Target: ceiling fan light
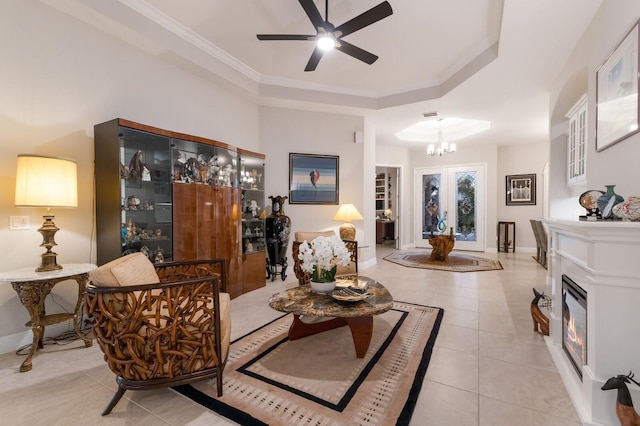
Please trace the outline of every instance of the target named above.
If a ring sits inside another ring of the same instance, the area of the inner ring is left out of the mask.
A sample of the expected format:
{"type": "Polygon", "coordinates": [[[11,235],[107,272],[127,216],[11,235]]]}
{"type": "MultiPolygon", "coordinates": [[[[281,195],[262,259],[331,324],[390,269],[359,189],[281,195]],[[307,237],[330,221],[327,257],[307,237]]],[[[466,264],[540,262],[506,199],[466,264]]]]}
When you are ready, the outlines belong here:
{"type": "Polygon", "coordinates": [[[456,151],[456,144],[453,143],[449,145],[449,152],[453,153],[454,152],[456,151]]]}
{"type": "Polygon", "coordinates": [[[334,38],[330,36],[326,35],[320,37],[317,41],[317,45],[321,50],[326,51],[333,49],[335,46],[336,42],[334,38]]]}
{"type": "Polygon", "coordinates": [[[434,155],[435,151],[435,145],[433,144],[429,144],[427,148],[427,154],[431,156],[434,155]]]}

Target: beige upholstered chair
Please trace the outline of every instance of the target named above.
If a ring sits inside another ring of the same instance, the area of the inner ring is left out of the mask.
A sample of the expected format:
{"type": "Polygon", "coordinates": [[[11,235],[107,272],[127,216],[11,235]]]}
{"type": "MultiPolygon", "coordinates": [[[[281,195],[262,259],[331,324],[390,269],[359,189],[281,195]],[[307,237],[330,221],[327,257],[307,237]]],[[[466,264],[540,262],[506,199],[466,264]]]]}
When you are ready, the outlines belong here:
{"type": "Polygon", "coordinates": [[[141,253],[134,253],[104,265],[89,274],[91,281],[85,296],[85,309],[94,320],[93,331],[109,367],[116,375],[118,389],[102,414],[109,414],[126,390],[139,390],[179,385],[213,377],[217,378],[217,395],[222,396],[222,375],[228,354],[231,330],[229,294],[225,293],[224,259],[153,264],[141,253]]]}
{"type": "MultiPolygon", "coordinates": [[[[294,272],[298,280],[300,285],[308,284],[310,280],[310,276],[301,269],[301,262],[298,257],[300,244],[306,240],[309,243],[319,236],[332,236],[337,234],[333,231],[324,231],[322,232],[296,232],[294,235],[295,239],[292,245],[292,257],[294,261],[294,272]]],[[[351,261],[347,267],[338,265],[336,276],[348,275],[353,274],[357,274],[357,241],[343,240],[351,255],[351,261]]]]}
{"type": "Polygon", "coordinates": [[[536,259],[543,267],[547,268],[547,258],[548,242],[547,233],[541,220],[530,219],[530,221],[534,235],[537,245],[537,250],[536,259]]]}

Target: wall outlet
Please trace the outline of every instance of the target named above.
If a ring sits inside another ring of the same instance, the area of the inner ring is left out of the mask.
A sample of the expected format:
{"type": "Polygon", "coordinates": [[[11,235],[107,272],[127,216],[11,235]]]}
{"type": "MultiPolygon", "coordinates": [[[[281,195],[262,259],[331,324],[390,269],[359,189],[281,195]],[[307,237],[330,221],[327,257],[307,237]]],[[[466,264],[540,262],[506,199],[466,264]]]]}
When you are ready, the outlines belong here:
{"type": "Polygon", "coordinates": [[[9,221],[9,229],[10,231],[21,230],[28,230],[29,228],[29,217],[27,216],[10,216],[9,221]]]}

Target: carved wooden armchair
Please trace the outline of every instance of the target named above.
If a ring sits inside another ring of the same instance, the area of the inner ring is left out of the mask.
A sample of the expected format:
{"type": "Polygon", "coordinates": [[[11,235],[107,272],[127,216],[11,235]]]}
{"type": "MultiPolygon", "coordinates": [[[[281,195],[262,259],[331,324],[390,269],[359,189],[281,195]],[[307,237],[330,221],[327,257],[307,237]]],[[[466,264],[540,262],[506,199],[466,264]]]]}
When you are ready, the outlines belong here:
{"type": "MultiPolygon", "coordinates": [[[[296,232],[294,241],[292,244],[292,257],[294,261],[294,271],[295,275],[298,279],[300,285],[308,284],[310,280],[310,276],[302,270],[301,266],[302,262],[298,257],[300,244],[306,240],[309,243],[315,238],[319,236],[332,236],[336,233],[332,231],[326,231],[324,232],[296,232]]],[[[338,265],[336,276],[355,274],[357,274],[357,241],[349,240],[343,240],[351,255],[351,261],[349,265],[345,267],[338,265]]]]}
{"type": "Polygon", "coordinates": [[[102,414],[108,415],[127,390],[139,390],[180,385],[216,376],[218,397],[222,395],[222,375],[228,353],[231,329],[229,294],[225,293],[224,259],[152,264],[142,253],[134,253],[102,266],[90,274],[91,280],[85,296],[85,310],[94,318],[93,331],[109,367],[116,375],[118,389],[102,414]]]}

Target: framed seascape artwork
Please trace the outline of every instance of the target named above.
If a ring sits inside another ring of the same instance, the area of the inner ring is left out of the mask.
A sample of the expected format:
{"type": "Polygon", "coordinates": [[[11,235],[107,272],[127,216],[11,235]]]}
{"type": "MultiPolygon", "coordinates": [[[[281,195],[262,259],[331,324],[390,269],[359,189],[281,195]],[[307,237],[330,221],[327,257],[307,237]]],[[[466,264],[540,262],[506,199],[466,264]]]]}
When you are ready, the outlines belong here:
{"type": "Polygon", "coordinates": [[[520,175],[506,175],[506,205],[536,205],[536,174],[522,174],[520,175]]]}
{"type": "Polygon", "coordinates": [[[339,204],[339,156],[305,154],[289,153],[289,204],[339,204]]]}
{"type": "Polygon", "coordinates": [[[637,22],[632,29],[601,66],[597,71],[596,86],[596,151],[601,151],[639,131],[638,67],[639,61],[638,53],[639,45],[639,27],[637,22]]]}

